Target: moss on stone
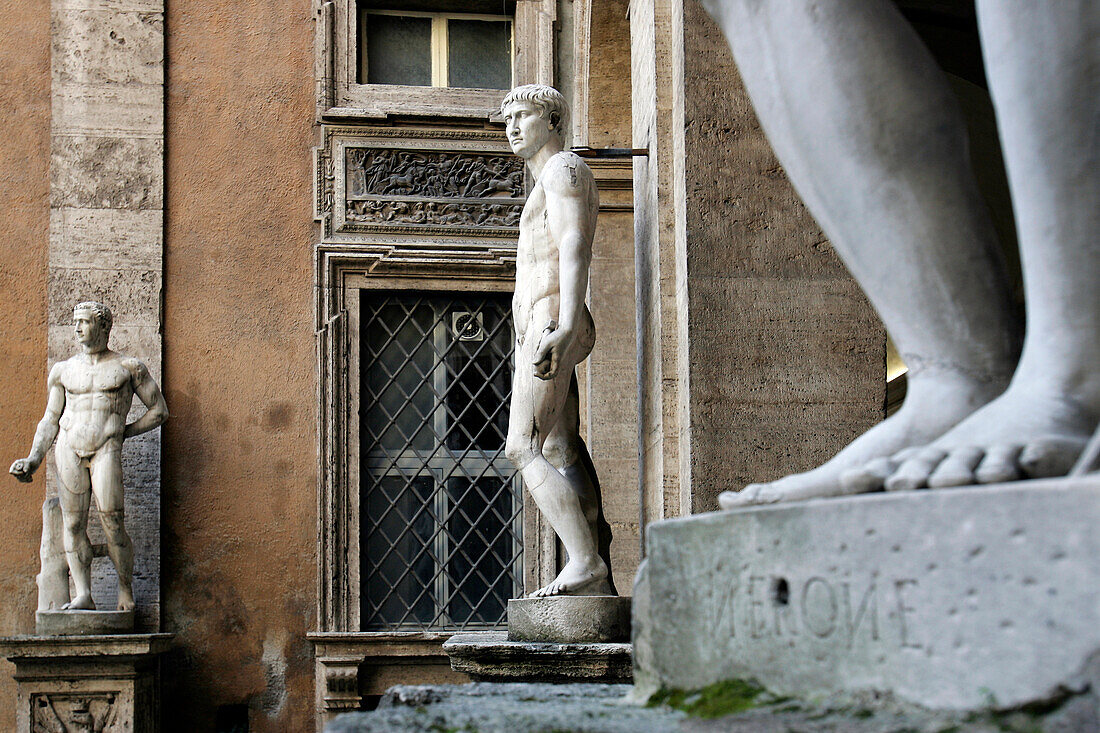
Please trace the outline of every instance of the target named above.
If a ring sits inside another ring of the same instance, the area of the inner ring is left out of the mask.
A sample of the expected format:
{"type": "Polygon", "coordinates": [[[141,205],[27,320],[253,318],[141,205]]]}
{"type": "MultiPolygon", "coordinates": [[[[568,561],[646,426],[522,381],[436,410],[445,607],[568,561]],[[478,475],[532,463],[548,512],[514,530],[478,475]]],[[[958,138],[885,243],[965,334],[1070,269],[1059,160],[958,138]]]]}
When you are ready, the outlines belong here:
{"type": "Polygon", "coordinates": [[[729,680],[712,684],[699,690],[691,691],[664,689],[654,694],[647,703],[648,708],[664,705],[684,712],[694,717],[705,718],[716,718],[741,712],[766,704],[778,703],[779,700],[767,694],[765,689],[752,681],[742,680],[729,680]]]}

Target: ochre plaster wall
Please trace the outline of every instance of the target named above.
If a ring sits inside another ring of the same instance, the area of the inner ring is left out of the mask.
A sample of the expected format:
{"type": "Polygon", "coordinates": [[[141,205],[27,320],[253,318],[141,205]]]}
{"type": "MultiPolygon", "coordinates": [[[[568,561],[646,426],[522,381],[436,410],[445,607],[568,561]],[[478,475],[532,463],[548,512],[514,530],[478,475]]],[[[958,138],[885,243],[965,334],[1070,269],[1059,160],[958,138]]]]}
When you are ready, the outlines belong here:
{"type": "MultiPolygon", "coordinates": [[[[45,493],[44,470],[40,471],[33,484],[22,484],[6,474],[7,465],[27,452],[44,407],[47,357],[46,271],[49,221],[50,20],[49,3],[15,0],[8,5],[0,30],[0,128],[5,132],[0,151],[0,202],[4,208],[0,223],[0,337],[3,357],[0,361],[0,463],[5,471],[0,480],[0,635],[33,633],[37,596],[34,577],[37,572],[41,524],[41,506],[45,493]]],[[[13,665],[3,659],[0,663],[0,730],[12,730],[15,723],[13,665]]]]}
{"type": "Polygon", "coordinates": [[[313,317],[310,147],[313,143],[313,24],[309,2],[240,3],[227,0],[181,0],[168,4],[164,379],[171,416],[163,437],[163,628],[177,634],[176,649],[166,660],[164,714],[166,731],[213,731],[221,707],[224,724],[247,707],[250,733],[313,729],[312,655],[304,634],[316,627],[316,389],[313,317]]]}

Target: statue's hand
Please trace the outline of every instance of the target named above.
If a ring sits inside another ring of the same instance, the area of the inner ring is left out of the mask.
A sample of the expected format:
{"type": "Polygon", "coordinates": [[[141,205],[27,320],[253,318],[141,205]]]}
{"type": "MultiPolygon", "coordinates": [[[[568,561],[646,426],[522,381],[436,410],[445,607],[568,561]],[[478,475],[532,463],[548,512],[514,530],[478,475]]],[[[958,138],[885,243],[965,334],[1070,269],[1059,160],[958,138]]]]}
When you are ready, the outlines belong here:
{"type": "Polygon", "coordinates": [[[27,483],[32,482],[33,474],[39,465],[28,458],[23,458],[14,461],[8,472],[21,482],[27,483]]]}
{"type": "Polygon", "coordinates": [[[550,320],[543,331],[533,359],[534,374],[537,378],[545,380],[553,379],[557,375],[562,356],[573,340],[573,334],[559,328],[555,320],[550,320]]]}

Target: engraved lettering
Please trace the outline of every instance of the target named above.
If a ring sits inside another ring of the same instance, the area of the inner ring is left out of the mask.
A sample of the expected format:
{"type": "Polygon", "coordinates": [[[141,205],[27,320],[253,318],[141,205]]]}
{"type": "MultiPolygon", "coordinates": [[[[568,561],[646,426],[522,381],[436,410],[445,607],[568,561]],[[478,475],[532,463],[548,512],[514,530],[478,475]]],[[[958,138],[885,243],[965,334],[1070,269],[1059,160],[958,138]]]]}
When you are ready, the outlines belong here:
{"type": "Polygon", "coordinates": [[[762,611],[766,602],[762,595],[763,591],[766,587],[767,578],[760,576],[750,576],[748,583],[748,617],[749,633],[752,639],[762,638],[767,631],[767,622],[758,611],[762,611]]]}
{"type": "Polygon", "coordinates": [[[850,587],[848,582],[842,583],[845,612],[845,616],[848,625],[847,629],[850,647],[854,642],[855,636],[864,617],[869,614],[870,622],[871,639],[875,641],[879,640],[876,587],[875,582],[872,581],[860,602],[853,618],[851,607],[850,587]]]}
{"type": "Polygon", "coordinates": [[[917,610],[914,608],[906,605],[903,595],[903,590],[906,585],[917,585],[917,580],[913,579],[902,579],[894,581],[897,606],[897,615],[900,632],[901,646],[903,648],[919,649],[923,647],[920,644],[912,643],[908,636],[909,630],[906,620],[905,614],[917,610]]]}
{"type": "Polygon", "coordinates": [[[802,589],[801,598],[802,625],[814,635],[819,638],[827,638],[835,632],[838,621],[839,609],[835,590],[823,577],[815,576],[806,581],[802,589]],[[811,620],[809,597],[811,592],[816,587],[822,589],[817,595],[820,601],[822,592],[827,600],[827,604],[817,603],[813,604],[815,608],[828,607],[828,617],[823,625],[820,618],[815,625],[811,620]]]}

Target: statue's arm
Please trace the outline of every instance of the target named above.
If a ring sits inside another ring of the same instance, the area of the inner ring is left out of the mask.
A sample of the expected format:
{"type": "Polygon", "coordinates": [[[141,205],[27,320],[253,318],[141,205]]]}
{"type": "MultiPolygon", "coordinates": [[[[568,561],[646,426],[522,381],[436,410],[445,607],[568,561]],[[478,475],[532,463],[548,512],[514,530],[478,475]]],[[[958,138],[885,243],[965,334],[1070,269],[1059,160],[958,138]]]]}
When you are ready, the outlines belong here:
{"type": "Polygon", "coordinates": [[[543,181],[546,198],[548,231],[559,251],[560,305],[558,329],[569,336],[566,346],[570,343],[582,316],[588,284],[592,250],[591,235],[596,211],[589,210],[588,186],[593,185],[590,170],[582,162],[574,168],[554,160],[557,165],[543,181]]]}
{"type": "Polygon", "coordinates": [[[541,178],[546,197],[548,234],[558,248],[559,266],[559,303],[558,322],[547,324],[538,345],[533,362],[535,376],[542,379],[552,379],[557,375],[563,356],[576,338],[584,307],[591,257],[591,240],[597,213],[587,194],[591,185],[591,172],[583,163],[573,166],[559,160],[553,160],[541,178]]]}
{"type": "Polygon", "coordinates": [[[27,457],[15,461],[8,471],[22,482],[29,482],[56,438],[59,431],[59,422],[65,406],[65,391],[61,381],[62,364],[58,363],[51,369],[48,379],[48,396],[46,410],[36,429],[31,449],[27,457]]]}
{"type": "Polygon", "coordinates": [[[146,407],[147,411],[137,419],[125,427],[123,438],[130,438],[147,432],[163,424],[169,416],[167,405],[159,386],[149,373],[147,367],[141,362],[135,360],[130,366],[134,391],[137,396],[146,407]]]}

